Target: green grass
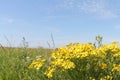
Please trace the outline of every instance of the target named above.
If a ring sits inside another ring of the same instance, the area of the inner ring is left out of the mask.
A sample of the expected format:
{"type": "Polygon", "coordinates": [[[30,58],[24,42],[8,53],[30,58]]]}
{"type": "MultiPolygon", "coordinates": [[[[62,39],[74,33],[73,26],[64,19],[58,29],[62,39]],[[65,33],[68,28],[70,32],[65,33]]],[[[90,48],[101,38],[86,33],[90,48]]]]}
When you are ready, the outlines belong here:
{"type": "Polygon", "coordinates": [[[44,58],[47,59],[48,64],[50,60],[51,51],[53,50],[48,49],[38,48],[34,49],[30,48],[26,49],[27,48],[6,48],[0,47],[0,80],[46,80],[48,79],[44,76],[43,71],[46,69],[47,65],[47,64],[40,70],[39,71],[33,70],[28,69],[28,67],[31,63],[32,61],[36,59],[36,57],[40,57],[39,56],[44,58]]]}

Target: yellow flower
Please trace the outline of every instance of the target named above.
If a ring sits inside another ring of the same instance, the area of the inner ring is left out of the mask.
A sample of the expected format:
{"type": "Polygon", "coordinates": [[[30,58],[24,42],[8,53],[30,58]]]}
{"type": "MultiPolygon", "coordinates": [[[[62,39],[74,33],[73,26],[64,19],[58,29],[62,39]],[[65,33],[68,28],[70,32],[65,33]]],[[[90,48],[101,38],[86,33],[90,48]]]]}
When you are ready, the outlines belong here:
{"type": "Polygon", "coordinates": [[[55,72],[56,68],[52,67],[47,68],[49,69],[44,73],[48,78],[51,78],[52,77],[54,72],[55,72]]]}
{"type": "Polygon", "coordinates": [[[113,64],[112,72],[113,71],[119,71],[120,73],[120,64],[113,64]]]}
{"type": "Polygon", "coordinates": [[[115,53],[117,54],[112,55],[117,58],[120,57],[120,53],[115,53]]]}
{"type": "Polygon", "coordinates": [[[120,49],[119,45],[117,44],[119,43],[113,43],[115,42],[111,43],[109,46],[108,44],[108,47],[112,52],[118,52],[120,49]]]}
{"type": "Polygon", "coordinates": [[[64,69],[68,69],[75,68],[75,64],[73,62],[69,61],[64,61],[62,65],[62,66],[64,69]]]}
{"type": "Polygon", "coordinates": [[[106,76],[105,76],[99,79],[102,80],[112,80],[114,78],[112,76],[108,75],[106,76]]]}
{"type": "Polygon", "coordinates": [[[89,77],[89,80],[96,80],[92,77],[89,77]]]}
{"type": "Polygon", "coordinates": [[[107,67],[108,66],[104,63],[103,63],[101,64],[100,65],[101,69],[106,69],[107,67]]]}
{"type": "Polygon", "coordinates": [[[39,69],[42,67],[45,61],[45,59],[37,59],[39,60],[34,60],[29,66],[28,68],[30,69],[34,68],[38,70],[39,69]]]}
{"type": "Polygon", "coordinates": [[[62,67],[65,69],[68,69],[75,68],[75,64],[72,62],[68,60],[58,59],[57,59],[54,61],[50,63],[55,66],[62,67]]]}
{"type": "MultiPolygon", "coordinates": [[[[120,46],[118,44],[114,43],[109,44],[107,45],[103,45],[99,47],[95,48],[93,44],[82,44],[76,43],[72,43],[64,47],[59,48],[52,53],[51,57],[52,57],[51,61],[50,66],[45,72],[44,74],[49,78],[53,77],[53,75],[57,69],[61,69],[57,71],[61,71],[63,72],[68,70],[70,69],[75,70],[77,71],[72,71],[77,73],[73,73],[73,76],[77,74],[82,72],[84,71],[88,72],[88,76],[85,78],[87,79],[89,78],[91,80],[99,79],[100,80],[112,80],[113,78],[113,77],[109,75],[105,75],[104,72],[111,73],[114,71],[119,71],[120,73],[120,64],[113,64],[113,66],[112,66],[109,66],[113,63],[118,63],[120,55],[120,46]],[[97,70],[101,75],[99,75],[104,77],[95,77],[94,74],[91,78],[90,75],[95,73],[91,73],[92,70],[94,72],[94,69],[97,74],[97,70]],[[103,73],[102,75],[101,71],[101,68],[103,73]],[[109,69],[106,71],[105,69],[109,69]],[[111,70],[111,71],[108,71],[108,70],[111,70]],[[112,70],[111,69],[111,67],[112,67],[112,70]],[[104,60],[106,61],[103,61],[104,60]],[[74,69],[75,68],[77,69],[74,69]]],[[[29,67],[30,70],[32,68],[39,69],[43,66],[45,60],[40,59],[38,60],[33,61],[29,67]]],[[[82,77],[84,75],[83,73],[82,77]]],[[[113,73],[112,75],[114,76],[113,73]]],[[[99,39],[99,36],[98,37],[99,39]]]]}

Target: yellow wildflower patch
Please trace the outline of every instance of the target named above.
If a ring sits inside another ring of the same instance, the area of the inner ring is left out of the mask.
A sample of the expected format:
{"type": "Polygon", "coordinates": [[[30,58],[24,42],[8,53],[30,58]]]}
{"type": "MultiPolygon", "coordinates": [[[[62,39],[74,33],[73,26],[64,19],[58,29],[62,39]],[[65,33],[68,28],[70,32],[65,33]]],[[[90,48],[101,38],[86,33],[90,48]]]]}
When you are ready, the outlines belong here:
{"type": "Polygon", "coordinates": [[[27,68],[32,69],[34,68],[38,70],[39,69],[42,67],[45,61],[45,59],[37,59],[39,60],[34,60],[29,66],[29,67],[27,68]]]}

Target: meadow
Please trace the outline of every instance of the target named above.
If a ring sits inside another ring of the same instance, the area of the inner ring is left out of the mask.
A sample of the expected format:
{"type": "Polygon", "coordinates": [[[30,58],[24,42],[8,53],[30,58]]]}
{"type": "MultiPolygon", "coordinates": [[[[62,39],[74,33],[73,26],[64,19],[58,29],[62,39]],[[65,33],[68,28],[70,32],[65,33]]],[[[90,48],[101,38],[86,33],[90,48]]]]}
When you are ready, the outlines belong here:
{"type": "Polygon", "coordinates": [[[44,72],[40,71],[32,70],[28,69],[28,67],[33,60],[39,58],[39,57],[43,57],[49,60],[49,57],[51,53],[51,50],[49,49],[38,48],[34,49],[30,48],[15,48],[1,47],[0,50],[0,80],[48,80],[46,79],[45,78],[43,74],[42,73],[44,72]]]}
{"type": "Polygon", "coordinates": [[[109,44],[102,44],[102,38],[101,36],[97,36],[96,38],[96,42],[92,43],[71,43],[63,47],[62,47],[55,49],[34,48],[29,48],[25,46],[21,48],[3,47],[1,44],[0,51],[0,80],[119,80],[120,78],[120,47],[118,43],[117,42],[113,42],[109,44]]]}

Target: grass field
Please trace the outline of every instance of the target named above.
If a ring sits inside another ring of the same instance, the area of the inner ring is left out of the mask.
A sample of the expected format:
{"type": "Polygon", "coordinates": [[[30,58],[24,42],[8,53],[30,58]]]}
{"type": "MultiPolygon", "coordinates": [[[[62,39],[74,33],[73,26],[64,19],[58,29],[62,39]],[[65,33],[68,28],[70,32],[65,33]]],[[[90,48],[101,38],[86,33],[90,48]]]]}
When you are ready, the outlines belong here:
{"type": "Polygon", "coordinates": [[[39,48],[34,49],[30,48],[32,49],[28,48],[29,49],[23,48],[7,48],[1,47],[0,50],[0,80],[46,80],[44,74],[43,76],[43,72],[42,71],[30,70],[29,71],[28,67],[31,63],[34,60],[39,57],[43,57],[47,59],[49,63],[50,58],[49,57],[51,53],[51,50],[47,49],[39,48]]]}

